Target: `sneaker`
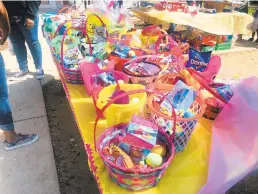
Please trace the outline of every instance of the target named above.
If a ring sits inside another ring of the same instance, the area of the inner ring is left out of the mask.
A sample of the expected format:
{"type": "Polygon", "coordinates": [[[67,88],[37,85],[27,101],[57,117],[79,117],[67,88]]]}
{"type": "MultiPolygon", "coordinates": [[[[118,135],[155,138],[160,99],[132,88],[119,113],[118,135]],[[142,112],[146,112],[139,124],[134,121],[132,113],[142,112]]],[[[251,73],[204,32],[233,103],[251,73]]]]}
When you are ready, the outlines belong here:
{"type": "Polygon", "coordinates": [[[42,69],[38,69],[40,70],[36,70],[36,79],[40,80],[44,78],[44,70],[42,69]]]}
{"type": "Polygon", "coordinates": [[[254,39],[253,38],[249,38],[248,41],[254,41],[254,39]]]}
{"type": "Polygon", "coordinates": [[[23,135],[25,134],[18,134],[18,137],[16,142],[14,143],[8,143],[6,140],[4,143],[4,149],[7,151],[13,150],[18,148],[26,146],[32,144],[38,140],[39,139],[39,135],[35,134],[23,135]]]}
{"type": "Polygon", "coordinates": [[[21,71],[17,73],[16,73],[14,77],[16,78],[20,78],[25,76],[30,73],[29,72],[28,70],[26,71],[21,71]]]}

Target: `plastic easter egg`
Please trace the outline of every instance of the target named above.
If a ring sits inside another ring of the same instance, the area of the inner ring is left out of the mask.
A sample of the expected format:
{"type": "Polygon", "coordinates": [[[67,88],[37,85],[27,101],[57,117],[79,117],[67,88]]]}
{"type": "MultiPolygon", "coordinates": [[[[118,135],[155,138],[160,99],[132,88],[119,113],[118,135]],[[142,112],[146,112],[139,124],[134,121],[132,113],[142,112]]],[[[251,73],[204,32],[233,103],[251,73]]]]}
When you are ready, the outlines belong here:
{"type": "Polygon", "coordinates": [[[160,145],[155,145],[151,151],[151,153],[155,153],[161,156],[162,157],[164,157],[166,154],[166,148],[164,146],[160,145]]]}
{"type": "Polygon", "coordinates": [[[148,165],[155,168],[155,167],[159,167],[162,163],[163,162],[163,158],[159,155],[155,153],[151,153],[146,157],[146,161],[147,165],[148,165]]]}
{"type": "Polygon", "coordinates": [[[138,103],[139,102],[139,98],[133,98],[131,101],[131,103],[138,103]]]}
{"type": "Polygon", "coordinates": [[[128,53],[128,55],[130,58],[134,58],[136,55],[134,51],[132,50],[131,49],[128,53]]]}
{"type": "Polygon", "coordinates": [[[196,115],[192,112],[185,112],[183,116],[183,118],[190,118],[195,116],[196,115]]]}
{"type": "Polygon", "coordinates": [[[125,83],[124,80],[118,80],[118,82],[117,80],[118,84],[124,84],[125,83]]]}

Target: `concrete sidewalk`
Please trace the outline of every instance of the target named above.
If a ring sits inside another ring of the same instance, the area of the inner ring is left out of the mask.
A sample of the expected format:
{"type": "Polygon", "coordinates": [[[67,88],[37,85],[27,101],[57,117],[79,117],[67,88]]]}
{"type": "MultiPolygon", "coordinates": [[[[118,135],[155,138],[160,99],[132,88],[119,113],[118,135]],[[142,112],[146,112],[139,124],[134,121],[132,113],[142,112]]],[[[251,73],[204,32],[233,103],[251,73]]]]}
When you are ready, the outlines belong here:
{"type": "MultiPolygon", "coordinates": [[[[40,135],[40,138],[37,142],[30,146],[7,152],[3,148],[3,144],[0,143],[0,193],[11,194],[58,194],[60,193],[58,180],[49,129],[41,85],[54,78],[57,73],[55,68],[47,45],[40,32],[40,34],[43,52],[43,62],[46,75],[46,78],[41,82],[37,80],[31,75],[19,81],[12,81],[8,80],[9,92],[9,98],[11,103],[15,125],[15,131],[23,133],[36,133],[40,135]]],[[[2,54],[6,64],[7,75],[10,78],[14,73],[18,71],[18,67],[15,56],[11,56],[10,52],[5,50],[2,54]]],[[[29,67],[30,71],[35,71],[32,59],[29,59],[29,67]]],[[[4,142],[4,138],[3,134],[0,130],[0,142],[4,142]]]]}

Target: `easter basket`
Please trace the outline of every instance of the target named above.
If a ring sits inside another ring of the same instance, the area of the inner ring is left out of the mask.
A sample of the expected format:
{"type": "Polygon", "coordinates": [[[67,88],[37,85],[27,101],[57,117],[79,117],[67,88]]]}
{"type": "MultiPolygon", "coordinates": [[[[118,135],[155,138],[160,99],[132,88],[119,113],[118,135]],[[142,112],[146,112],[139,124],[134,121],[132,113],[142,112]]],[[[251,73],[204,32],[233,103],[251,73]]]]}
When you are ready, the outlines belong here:
{"type": "Polygon", "coordinates": [[[158,132],[158,137],[159,141],[160,141],[166,145],[167,152],[166,162],[163,163],[162,166],[152,169],[130,169],[119,166],[112,162],[107,159],[102,153],[102,149],[116,138],[121,134],[125,133],[128,126],[127,124],[119,124],[121,125],[114,126],[107,129],[105,131],[100,137],[97,143],[97,149],[101,157],[112,180],[117,183],[121,187],[132,191],[136,191],[145,190],[153,187],[157,185],[160,180],[173,159],[174,157],[174,147],[172,142],[168,135],[164,131],[160,130],[158,132]]]}
{"type": "Polygon", "coordinates": [[[188,118],[184,118],[177,116],[176,121],[176,125],[175,124],[173,117],[172,117],[161,112],[161,102],[162,102],[164,98],[164,94],[168,93],[170,91],[162,91],[163,95],[163,96],[157,93],[158,94],[152,94],[148,99],[147,106],[150,112],[150,116],[154,123],[164,130],[166,132],[172,136],[174,143],[176,151],[177,152],[183,151],[197,123],[197,120],[202,117],[205,111],[205,105],[203,101],[199,98],[197,97],[193,103],[190,107],[190,112],[194,114],[195,115],[188,118]],[[172,127],[176,127],[175,134],[173,134],[172,127]]]}
{"type": "Polygon", "coordinates": [[[108,127],[109,126],[113,126],[120,123],[125,123],[129,122],[131,117],[135,114],[139,114],[141,112],[147,101],[147,96],[146,92],[141,92],[130,94],[132,91],[139,90],[143,90],[146,88],[142,85],[138,84],[115,84],[102,88],[100,91],[94,90],[92,94],[93,101],[96,108],[97,112],[105,107],[108,102],[110,102],[110,97],[114,95],[116,91],[123,90],[127,95],[125,96],[128,96],[129,100],[128,104],[123,103],[123,99],[119,102],[113,103],[109,105],[107,109],[104,109],[103,113],[101,116],[102,118],[106,118],[108,127]]]}
{"type": "MultiPolygon", "coordinates": [[[[166,134],[164,130],[158,129],[157,138],[165,147],[167,151],[165,157],[164,162],[159,167],[140,169],[142,168],[128,168],[118,165],[112,161],[104,155],[103,149],[111,144],[115,144],[117,139],[122,136],[123,137],[126,132],[128,127],[127,123],[115,125],[110,127],[106,129],[104,133],[101,135],[96,144],[96,128],[99,117],[98,115],[95,122],[94,131],[94,138],[95,146],[103,161],[112,180],[122,187],[131,191],[139,191],[148,189],[153,187],[157,185],[160,180],[173,159],[175,154],[174,146],[170,137],[166,134]]],[[[113,103],[118,100],[122,98],[125,94],[121,94],[110,100],[102,109],[101,109],[99,113],[103,112],[113,103]]],[[[146,92],[146,89],[140,89],[138,90],[131,91],[126,94],[135,94],[141,92],[146,92]]],[[[176,122],[176,117],[174,116],[174,122],[176,122]]],[[[173,116],[175,112],[173,108],[173,116]]],[[[175,130],[175,128],[172,129],[175,130]]]]}
{"type": "Polygon", "coordinates": [[[155,80],[159,74],[161,74],[167,70],[169,66],[169,61],[165,60],[167,59],[158,55],[145,55],[143,56],[137,57],[131,60],[126,63],[125,64],[122,70],[125,74],[129,76],[130,82],[133,83],[142,84],[146,86],[151,86],[151,85],[155,80]]]}
{"type": "Polygon", "coordinates": [[[83,34],[84,34],[88,37],[87,33],[85,33],[85,31],[83,27],[69,27],[64,33],[62,40],[61,46],[60,61],[60,67],[62,70],[65,76],[66,80],[68,83],[79,84],[83,84],[82,79],[83,81],[80,69],[78,65],[78,63],[76,67],[74,67],[70,68],[64,64],[64,43],[65,37],[70,29],[72,29],[81,30],[83,34]],[[73,81],[70,77],[71,77],[71,75],[78,75],[73,77],[73,81]]]}
{"type": "MultiPolygon", "coordinates": [[[[200,85],[199,89],[200,91],[205,90],[207,90],[211,95],[212,93],[212,97],[205,98],[203,97],[204,100],[206,105],[206,109],[204,115],[204,117],[211,120],[215,120],[216,118],[223,108],[226,103],[227,105],[227,100],[226,100],[221,96],[219,94],[215,89],[217,87],[226,85],[223,83],[213,83],[208,85],[204,80],[199,74],[199,73],[191,68],[188,69],[188,71],[191,75],[200,85]]],[[[228,98],[230,98],[229,95],[228,98]]]]}
{"type": "Polygon", "coordinates": [[[129,79],[124,73],[112,70],[112,68],[102,69],[100,69],[97,65],[97,64],[86,62],[88,61],[81,61],[79,65],[81,70],[82,75],[84,82],[85,89],[87,93],[87,94],[91,96],[93,91],[96,90],[100,90],[104,87],[109,85],[111,84],[106,84],[102,82],[100,83],[95,83],[97,79],[97,76],[104,73],[106,74],[110,74],[111,76],[115,78],[115,80],[112,80],[116,83],[120,80],[121,80],[125,83],[128,83],[129,79]]]}

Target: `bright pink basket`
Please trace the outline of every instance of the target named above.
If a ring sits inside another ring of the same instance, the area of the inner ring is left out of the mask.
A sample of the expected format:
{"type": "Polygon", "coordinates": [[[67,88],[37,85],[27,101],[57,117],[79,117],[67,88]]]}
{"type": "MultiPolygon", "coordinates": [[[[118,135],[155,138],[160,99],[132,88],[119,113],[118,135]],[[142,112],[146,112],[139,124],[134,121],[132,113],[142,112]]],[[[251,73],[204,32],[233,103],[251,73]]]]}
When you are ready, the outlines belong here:
{"type": "Polygon", "coordinates": [[[121,72],[112,70],[110,69],[99,69],[97,65],[92,63],[86,62],[86,61],[84,62],[82,61],[79,66],[80,66],[81,72],[83,78],[85,89],[88,95],[92,95],[93,90],[97,90],[99,91],[106,86],[95,85],[94,82],[94,76],[105,72],[112,72],[115,78],[116,82],[119,80],[123,80],[125,82],[123,83],[128,83],[129,79],[128,76],[121,72]]]}
{"type": "MultiPolygon", "coordinates": [[[[174,157],[175,153],[175,148],[171,138],[164,130],[160,129],[158,131],[158,137],[157,135],[158,140],[162,142],[166,147],[168,153],[165,158],[164,163],[159,167],[151,169],[141,169],[125,168],[117,165],[109,160],[103,155],[102,151],[105,146],[108,145],[117,138],[122,135],[126,130],[129,124],[120,124],[109,128],[105,130],[105,131],[100,137],[96,144],[96,129],[98,121],[101,116],[106,109],[112,104],[126,95],[143,92],[154,93],[154,91],[146,89],[131,91],[125,94],[121,94],[110,100],[102,109],[98,111],[94,127],[94,139],[95,147],[98,151],[107,169],[110,176],[113,181],[123,188],[133,191],[139,191],[148,189],[156,186],[164,174],[166,170],[169,166],[174,157]]],[[[172,112],[174,116],[174,122],[176,122],[175,110],[173,108],[172,112]]],[[[175,126],[172,130],[175,131],[175,126]]]]}
{"type": "Polygon", "coordinates": [[[110,142],[125,132],[128,126],[127,124],[119,124],[121,125],[114,126],[107,129],[105,131],[100,137],[97,143],[97,149],[103,161],[112,180],[117,183],[121,187],[132,191],[136,191],[145,190],[156,186],[164,174],[166,170],[169,166],[174,157],[175,152],[173,143],[169,137],[164,131],[160,130],[158,132],[158,139],[165,145],[168,152],[167,156],[164,163],[160,167],[152,169],[132,169],[124,168],[115,164],[108,160],[102,153],[103,147],[110,144],[110,142]]]}

